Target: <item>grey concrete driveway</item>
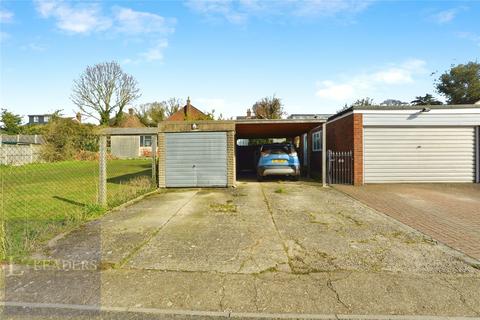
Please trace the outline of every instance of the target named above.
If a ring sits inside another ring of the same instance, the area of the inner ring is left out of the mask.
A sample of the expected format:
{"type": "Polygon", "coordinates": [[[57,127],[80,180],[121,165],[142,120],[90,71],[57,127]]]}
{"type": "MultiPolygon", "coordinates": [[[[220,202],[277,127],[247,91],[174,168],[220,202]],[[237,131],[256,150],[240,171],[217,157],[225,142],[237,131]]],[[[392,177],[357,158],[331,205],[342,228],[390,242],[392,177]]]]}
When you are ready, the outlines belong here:
{"type": "Polygon", "coordinates": [[[261,314],[275,314],[332,315],[333,319],[339,314],[368,315],[425,315],[480,316],[480,271],[460,259],[456,253],[413,230],[333,189],[324,188],[313,182],[243,182],[235,189],[192,189],[170,190],[149,197],[129,207],[109,214],[103,218],[50,243],[43,257],[71,266],[83,266],[82,261],[96,268],[60,268],[46,264],[39,268],[23,267],[6,277],[4,301],[68,305],[81,310],[83,306],[101,306],[106,309],[139,312],[187,310],[197,312],[217,312],[250,316],[261,314]]]}

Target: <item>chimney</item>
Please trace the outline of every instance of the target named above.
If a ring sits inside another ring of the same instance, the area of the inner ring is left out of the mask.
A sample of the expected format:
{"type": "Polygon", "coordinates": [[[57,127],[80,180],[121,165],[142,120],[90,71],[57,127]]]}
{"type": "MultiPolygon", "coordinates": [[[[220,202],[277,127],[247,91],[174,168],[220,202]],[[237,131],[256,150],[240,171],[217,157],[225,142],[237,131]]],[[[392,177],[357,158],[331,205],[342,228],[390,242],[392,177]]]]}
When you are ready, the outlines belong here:
{"type": "Polygon", "coordinates": [[[251,117],[251,110],[249,109],[247,109],[247,119],[250,119],[251,117]]]}
{"type": "Polygon", "coordinates": [[[187,106],[190,107],[190,101],[191,103],[190,98],[191,97],[188,97],[187,100],[187,106]]]}
{"type": "Polygon", "coordinates": [[[128,111],[129,115],[132,116],[134,115],[134,109],[133,108],[129,108],[128,111]]]}
{"type": "Polygon", "coordinates": [[[76,120],[80,123],[81,123],[81,119],[82,117],[80,112],[77,112],[75,118],[76,116],[76,120]]]}

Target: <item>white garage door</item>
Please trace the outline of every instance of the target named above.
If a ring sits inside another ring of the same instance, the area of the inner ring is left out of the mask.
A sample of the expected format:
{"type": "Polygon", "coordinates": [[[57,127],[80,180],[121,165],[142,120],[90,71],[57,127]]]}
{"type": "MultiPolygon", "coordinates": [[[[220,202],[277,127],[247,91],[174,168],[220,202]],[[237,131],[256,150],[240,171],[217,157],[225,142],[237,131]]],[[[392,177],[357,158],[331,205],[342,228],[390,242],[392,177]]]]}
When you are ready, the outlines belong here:
{"type": "Polygon", "coordinates": [[[166,133],[166,187],[204,187],[227,186],[227,137],[226,132],[196,132],[192,133],[166,133]]]}
{"type": "Polygon", "coordinates": [[[413,182],[473,182],[475,178],[475,131],[473,127],[386,127],[365,127],[364,132],[364,183],[413,182]]]}

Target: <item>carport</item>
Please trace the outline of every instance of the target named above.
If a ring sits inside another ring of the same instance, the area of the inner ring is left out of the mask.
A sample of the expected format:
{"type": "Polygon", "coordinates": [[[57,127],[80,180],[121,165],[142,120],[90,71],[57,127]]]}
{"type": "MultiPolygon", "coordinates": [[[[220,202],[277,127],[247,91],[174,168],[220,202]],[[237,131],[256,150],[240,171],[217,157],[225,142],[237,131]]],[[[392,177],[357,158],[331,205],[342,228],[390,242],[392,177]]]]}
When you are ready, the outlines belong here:
{"type": "MultiPolygon", "coordinates": [[[[242,139],[256,139],[279,138],[285,138],[292,141],[297,141],[299,147],[298,150],[302,160],[307,170],[306,174],[310,176],[310,170],[312,162],[311,157],[305,155],[311,152],[310,132],[315,129],[322,128],[322,147],[321,158],[322,178],[323,184],[326,184],[326,131],[325,129],[327,118],[312,118],[307,119],[240,119],[235,121],[235,141],[242,139]]],[[[236,163],[237,167],[242,167],[241,161],[245,161],[245,157],[239,154],[243,147],[236,144],[236,163]]],[[[256,148],[254,145],[252,148],[256,148]]]]}

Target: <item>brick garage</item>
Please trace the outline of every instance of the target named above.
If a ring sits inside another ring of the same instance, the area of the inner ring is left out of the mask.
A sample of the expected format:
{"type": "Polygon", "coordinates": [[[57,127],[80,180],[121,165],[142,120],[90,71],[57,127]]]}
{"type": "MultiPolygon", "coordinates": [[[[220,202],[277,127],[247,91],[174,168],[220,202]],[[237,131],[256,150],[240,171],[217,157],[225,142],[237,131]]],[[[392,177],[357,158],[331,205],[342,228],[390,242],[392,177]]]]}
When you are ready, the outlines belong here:
{"type": "Polygon", "coordinates": [[[165,121],[160,123],[158,127],[158,140],[159,156],[158,173],[159,187],[229,187],[234,186],[236,181],[235,170],[235,123],[231,121],[204,121],[165,121]]]}
{"type": "Polygon", "coordinates": [[[462,105],[460,106],[371,106],[350,108],[329,118],[327,125],[327,149],[334,151],[353,151],[353,167],[354,185],[361,185],[365,183],[463,182],[479,182],[479,143],[480,105],[462,105]]]}

